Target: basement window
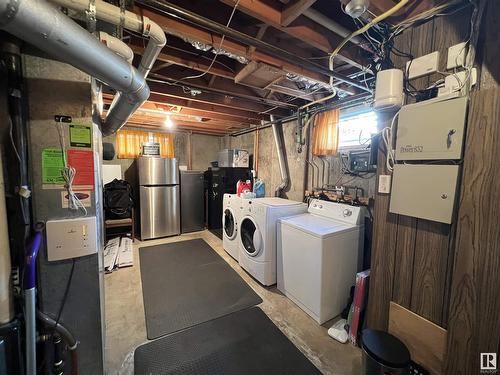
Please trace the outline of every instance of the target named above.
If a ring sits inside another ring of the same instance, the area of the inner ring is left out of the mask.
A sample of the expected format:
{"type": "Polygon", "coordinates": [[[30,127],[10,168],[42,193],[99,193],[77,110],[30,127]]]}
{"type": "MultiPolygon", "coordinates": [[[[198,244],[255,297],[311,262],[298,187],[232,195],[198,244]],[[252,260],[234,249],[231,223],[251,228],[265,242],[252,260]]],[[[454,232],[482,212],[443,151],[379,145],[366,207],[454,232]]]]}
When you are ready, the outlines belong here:
{"type": "Polygon", "coordinates": [[[369,143],[372,136],[378,132],[377,127],[377,114],[370,108],[364,108],[360,109],[359,107],[356,109],[342,111],[340,117],[339,126],[339,143],[338,147],[343,149],[348,148],[361,148],[369,143]]]}

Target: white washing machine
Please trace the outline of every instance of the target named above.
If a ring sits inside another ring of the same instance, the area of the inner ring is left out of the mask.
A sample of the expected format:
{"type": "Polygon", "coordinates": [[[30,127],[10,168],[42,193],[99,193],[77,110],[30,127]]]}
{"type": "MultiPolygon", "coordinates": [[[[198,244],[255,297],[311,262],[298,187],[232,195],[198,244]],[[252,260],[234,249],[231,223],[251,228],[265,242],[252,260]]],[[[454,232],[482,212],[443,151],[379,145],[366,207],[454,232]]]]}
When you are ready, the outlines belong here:
{"type": "Polygon", "coordinates": [[[241,198],[234,194],[224,194],[223,199],[222,227],[223,231],[223,247],[228,254],[238,261],[239,256],[238,231],[238,224],[241,214],[241,198]]]}
{"type": "Polygon", "coordinates": [[[277,285],[279,290],[300,307],[320,324],[322,324],[340,314],[347,302],[351,286],[355,284],[356,273],[361,269],[364,240],[364,219],[366,215],[365,208],[338,203],[317,200],[313,200],[310,204],[307,213],[279,220],[278,228],[277,263],[277,285]]]}
{"type": "Polygon", "coordinates": [[[266,286],[276,284],[276,226],[278,218],[289,216],[296,215],[307,211],[307,205],[303,203],[279,198],[258,198],[254,199],[241,199],[242,206],[241,217],[238,225],[239,251],[239,260],[240,266],[261,283],[266,286]]]}

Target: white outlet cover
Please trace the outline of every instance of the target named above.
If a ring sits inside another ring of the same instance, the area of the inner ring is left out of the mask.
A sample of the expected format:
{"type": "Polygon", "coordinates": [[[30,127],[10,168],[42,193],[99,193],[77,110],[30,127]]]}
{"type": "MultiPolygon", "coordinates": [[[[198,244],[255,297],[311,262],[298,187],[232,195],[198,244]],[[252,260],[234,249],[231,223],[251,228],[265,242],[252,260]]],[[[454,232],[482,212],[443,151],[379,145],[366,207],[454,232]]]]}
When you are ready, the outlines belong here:
{"type": "Polygon", "coordinates": [[[391,187],[391,175],[379,175],[379,179],[378,192],[383,194],[387,194],[390,193],[391,187]]]}
{"type": "Polygon", "coordinates": [[[447,71],[454,68],[463,66],[465,63],[466,54],[467,50],[466,46],[467,42],[463,42],[452,46],[448,48],[447,65],[447,71]]]}
{"type": "Polygon", "coordinates": [[[406,68],[408,79],[413,79],[434,73],[438,70],[439,58],[439,51],[436,51],[429,54],[417,58],[407,62],[406,68]]]}

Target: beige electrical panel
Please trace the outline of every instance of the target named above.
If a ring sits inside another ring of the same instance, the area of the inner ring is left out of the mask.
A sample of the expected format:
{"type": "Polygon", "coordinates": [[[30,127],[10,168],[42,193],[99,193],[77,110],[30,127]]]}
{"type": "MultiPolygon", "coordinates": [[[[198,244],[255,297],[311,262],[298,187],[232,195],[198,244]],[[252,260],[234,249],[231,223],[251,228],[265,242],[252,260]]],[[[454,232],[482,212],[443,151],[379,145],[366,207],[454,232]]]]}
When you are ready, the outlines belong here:
{"type": "Polygon", "coordinates": [[[445,223],[450,224],[452,221],[459,169],[459,165],[418,165],[396,164],[393,172],[391,197],[390,204],[390,212],[445,223]]]}
{"type": "Polygon", "coordinates": [[[461,159],[462,155],[463,141],[467,109],[467,96],[445,100],[417,103],[405,106],[400,110],[397,129],[395,157],[397,161],[412,160],[446,160],[461,159]]]}

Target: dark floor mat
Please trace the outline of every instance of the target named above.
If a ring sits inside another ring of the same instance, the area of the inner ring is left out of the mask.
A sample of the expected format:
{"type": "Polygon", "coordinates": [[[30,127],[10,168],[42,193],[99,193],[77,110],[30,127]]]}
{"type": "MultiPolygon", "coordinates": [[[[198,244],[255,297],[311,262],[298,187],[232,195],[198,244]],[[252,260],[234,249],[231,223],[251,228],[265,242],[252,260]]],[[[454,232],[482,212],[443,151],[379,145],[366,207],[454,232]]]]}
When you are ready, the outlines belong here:
{"type": "Polygon", "coordinates": [[[212,375],[266,375],[321,374],[317,369],[286,337],[259,308],[255,307],[234,313],[145,344],[137,348],[134,354],[134,375],[193,375],[197,374],[212,375]]]}
{"type": "Polygon", "coordinates": [[[191,240],[140,248],[139,253],[147,332],[148,339],[153,339],[183,329],[259,304],[263,301],[224,260],[202,239],[191,240]]]}

